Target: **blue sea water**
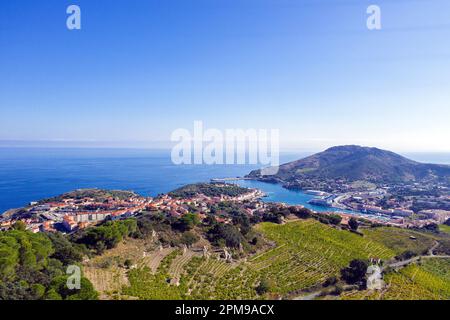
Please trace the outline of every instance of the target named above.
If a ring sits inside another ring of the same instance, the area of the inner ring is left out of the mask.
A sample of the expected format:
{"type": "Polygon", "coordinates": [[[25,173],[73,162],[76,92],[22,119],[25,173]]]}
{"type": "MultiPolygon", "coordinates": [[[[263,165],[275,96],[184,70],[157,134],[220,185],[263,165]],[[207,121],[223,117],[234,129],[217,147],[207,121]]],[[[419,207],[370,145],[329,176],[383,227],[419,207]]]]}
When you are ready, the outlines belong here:
{"type": "Polygon", "coordinates": [[[289,190],[284,188],[279,184],[272,184],[258,181],[250,180],[240,180],[235,183],[238,185],[249,188],[253,188],[262,190],[266,195],[263,201],[270,202],[280,202],[285,203],[291,205],[296,205],[300,204],[304,206],[309,209],[313,210],[317,212],[344,212],[351,213],[350,211],[342,210],[334,208],[312,205],[307,202],[315,197],[300,191],[289,190]]]}
{"type": "MultiPolygon", "coordinates": [[[[252,170],[259,168],[259,165],[175,165],[171,162],[169,150],[124,149],[61,148],[0,148],[0,213],[12,208],[17,208],[25,205],[30,202],[57,195],[79,188],[97,188],[131,190],[145,196],[153,196],[170,191],[186,184],[198,182],[207,182],[213,178],[218,178],[244,176],[252,170]]],[[[258,187],[268,194],[267,201],[277,201],[292,204],[301,204],[306,205],[311,196],[303,193],[287,190],[278,185],[269,184],[253,181],[242,181],[238,182],[249,187],[258,187]]],[[[428,162],[446,163],[450,164],[450,154],[417,154],[411,158],[428,162]]],[[[305,157],[308,153],[281,153],[279,162],[283,163],[305,157]]],[[[315,206],[311,209],[319,211],[324,208],[315,206]]]]}
{"type": "MultiPolygon", "coordinates": [[[[95,188],[131,190],[145,196],[155,196],[161,193],[165,193],[187,184],[199,182],[207,182],[213,178],[219,178],[243,176],[260,167],[259,165],[174,165],[171,161],[169,150],[124,149],[56,148],[0,148],[0,214],[8,209],[22,207],[30,202],[57,195],[79,188],[95,188]]],[[[281,161],[285,162],[294,160],[307,154],[281,154],[281,161]]]]}

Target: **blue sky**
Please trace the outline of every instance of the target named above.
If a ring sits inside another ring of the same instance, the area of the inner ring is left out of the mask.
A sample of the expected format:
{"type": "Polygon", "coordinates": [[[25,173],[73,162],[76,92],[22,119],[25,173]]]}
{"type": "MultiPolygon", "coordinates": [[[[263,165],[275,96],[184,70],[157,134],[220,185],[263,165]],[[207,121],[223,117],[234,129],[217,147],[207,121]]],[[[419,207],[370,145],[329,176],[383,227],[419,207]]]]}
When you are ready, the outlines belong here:
{"type": "Polygon", "coordinates": [[[172,131],[178,128],[192,129],[194,120],[202,120],[206,127],[222,129],[231,128],[280,129],[282,148],[317,150],[334,145],[358,144],[382,147],[398,151],[450,151],[450,2],[446,0],[335,0],[190,0],[70,0],[18,0],[0,2],[0,140],[79,141],[88,141],[95,144],[133,145],[137,144],[158,145],[169,139],[172,131]],[[66,8],[71,4],[80,5],[82,12],[82,31],[69,31],[66,27],[66,8]],[[366,27],[366,8],[371,4],[380,5],[382,12],[382,31],[369,31],[366,27]]]}

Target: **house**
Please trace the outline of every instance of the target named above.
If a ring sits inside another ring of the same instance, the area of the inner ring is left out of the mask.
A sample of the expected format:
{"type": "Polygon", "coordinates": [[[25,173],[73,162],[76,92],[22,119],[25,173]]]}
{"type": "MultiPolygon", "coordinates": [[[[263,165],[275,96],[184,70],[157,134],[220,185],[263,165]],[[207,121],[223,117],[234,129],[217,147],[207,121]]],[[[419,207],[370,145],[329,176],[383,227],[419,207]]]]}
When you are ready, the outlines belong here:
{"type": "Polygon", "coordinates": [[[431,219],[435,220],[440,223],[443,223],[449,219],[450,219],[450,211],[444,210],[432,209],[428,209],[430,210],[423,210],[418,213],[424,215],[427,217],[431,219]]]}
{"type": "Polygon", "coordinates": [[[73,216],[68,216],[67,214],[65,217],[64,215],[63,221],[62,223],[65,229],[70,232],[76,229],[78,225],[75,221],[73,216]]]}
{"type": "Polygon", "coordinates": [[[400,208],[401,209],[394,209],[393,213],[396,215],[401,216],[410,216],[414,214],[415,213],[411,210],[404,209],[400,208]]]}
{"type": "Polygon", "coordinates": [[[93,223],[105,220],[107,217],[111,215],[111,213],[109,212],[82,212],[84,213],[79,213],[74,216],[74,221],[78,223],[82,222],[93,223]]]}
{"type": "Polygon", "coordinates": [[[40,231],[45,232],[50,232],[55,231],[54,226],[54,221],[48,220],[49,221],[45,221],[41,224],[40,231]]]}

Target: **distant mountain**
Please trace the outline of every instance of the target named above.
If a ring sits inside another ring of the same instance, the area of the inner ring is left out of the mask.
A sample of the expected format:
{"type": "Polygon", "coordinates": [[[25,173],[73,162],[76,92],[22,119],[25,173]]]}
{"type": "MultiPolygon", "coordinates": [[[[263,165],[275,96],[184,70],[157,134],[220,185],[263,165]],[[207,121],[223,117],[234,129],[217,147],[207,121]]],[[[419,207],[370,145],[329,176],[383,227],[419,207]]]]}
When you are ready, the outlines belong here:
{"type": "Polygon", "coordinates": [[[357,181],[362,180],[377,183],[388,183],[438,181],[446,183],[450,183],[450,166],[446,165],[428,164],[421,163],[411,160],[392,152],[375,148],[364,147],[353,145],[347,146],[339,146],[330,148],[323,152],[315,154],[306,158],[281,165],[278,171],[275,175],[264,175],[264,170],[256,170],[250,173],[247,177],[269,181],[287,183],[300,180],[306,180],[310,179],[315,180],[341,179],[345,181],[357,181]]]}

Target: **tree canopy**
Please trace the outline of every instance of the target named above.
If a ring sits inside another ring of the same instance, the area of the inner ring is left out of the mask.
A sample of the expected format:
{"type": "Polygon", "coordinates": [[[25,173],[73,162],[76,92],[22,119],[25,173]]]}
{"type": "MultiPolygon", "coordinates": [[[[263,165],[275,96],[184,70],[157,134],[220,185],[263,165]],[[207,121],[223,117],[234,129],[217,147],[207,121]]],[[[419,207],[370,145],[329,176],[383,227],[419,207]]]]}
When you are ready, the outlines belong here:
{"type": "Polygon", "coordinates": [[[15,300],[66,299],[88,298],[97,299],[97,294],[92,285],[87,279],[81,277],[82,286],[81,291],[68,291],[63,295],[63,285],[55,287],[54,282],[62,277],[66,277],[65,273],[67,265],[79,262],[83,255],[62,235],[49,235],[42,233],[34,233],[18,228],[0,233],[0,299],[15,300]]]}

